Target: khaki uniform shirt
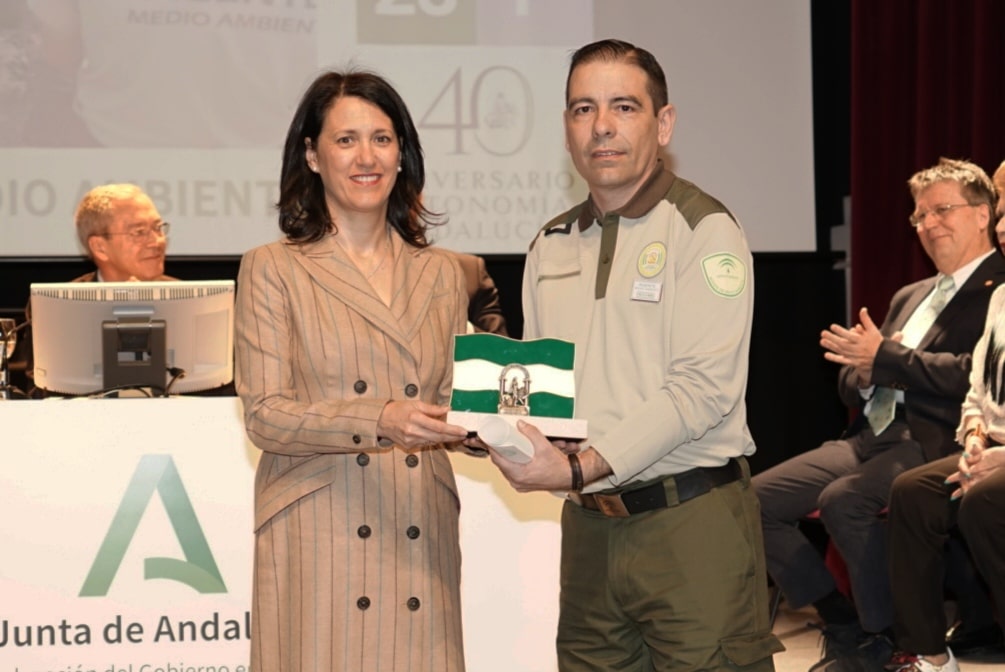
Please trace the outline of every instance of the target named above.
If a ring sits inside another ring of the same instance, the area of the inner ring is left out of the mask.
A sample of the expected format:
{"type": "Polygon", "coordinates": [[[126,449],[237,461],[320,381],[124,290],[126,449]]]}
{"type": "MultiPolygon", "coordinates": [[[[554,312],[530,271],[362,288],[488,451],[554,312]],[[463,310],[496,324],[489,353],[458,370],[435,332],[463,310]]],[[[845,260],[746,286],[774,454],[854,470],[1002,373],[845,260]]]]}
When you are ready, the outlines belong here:
{"type": "Polygon", "coordinates": [[[586,487],[589,492],[650,480],[696,467],[723,465],[730,457],[753,454],[755,447],[746,425],[745,394],[753,302],[752,258],[742,229],[724,206],[692,184],[665,170],[661,164],[647,183],[620,211],[597,217],[590,199],[556,218],[541,229],[528,254],[523,285],[524,338],[557,337],[576,343],[576,416],[589,421],[588,441],[611,465],[613,474],[586,487]]]}

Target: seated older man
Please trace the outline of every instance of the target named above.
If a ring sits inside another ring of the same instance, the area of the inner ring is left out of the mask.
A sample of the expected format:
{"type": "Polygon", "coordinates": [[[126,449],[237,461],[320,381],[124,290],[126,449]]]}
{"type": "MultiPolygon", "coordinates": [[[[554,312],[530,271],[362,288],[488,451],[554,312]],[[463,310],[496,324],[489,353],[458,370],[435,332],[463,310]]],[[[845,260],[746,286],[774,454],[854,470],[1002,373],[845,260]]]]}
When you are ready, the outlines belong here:
{"type": "MultiPolygon", "coordinates": [[[[169,225],[163,219],[149,196],[135,184],[109,184],[96,187],[85,194],[76,208],[74,220],[77,237],[82,248],[97,268],[74,279],[73,282],[97,282],[177,280],[164,274],[168,229],[169,225]]],[[[15,359],[25,361],[25,374],[31,383],[33,359],[32,339],[29,328],[22,337],[15,359]]],[[[30,322],[30,304],[26,310],[26,316],[30,322]]]]}

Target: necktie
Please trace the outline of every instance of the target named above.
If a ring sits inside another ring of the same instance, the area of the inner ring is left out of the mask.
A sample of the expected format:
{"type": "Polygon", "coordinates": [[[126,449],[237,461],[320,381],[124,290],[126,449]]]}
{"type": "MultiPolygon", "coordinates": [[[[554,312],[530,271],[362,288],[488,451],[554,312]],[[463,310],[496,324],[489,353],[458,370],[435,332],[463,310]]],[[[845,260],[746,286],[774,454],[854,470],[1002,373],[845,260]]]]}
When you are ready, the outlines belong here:
{"type": "MultiPolygon", "coordinates": [[[[904,338],[902,343],[910,347],[915,347],[925,335],[947,303],[955,287],[952,276],[940,276],[934,292],[928,304],[920,314],[913,315],[904,328],[904,338]]],[[[896,390],[886,387],[877,387],[866,409],[865,414],[874,433],[878,435],[887,428],[894,419],[896,407],[896,390]]]]}

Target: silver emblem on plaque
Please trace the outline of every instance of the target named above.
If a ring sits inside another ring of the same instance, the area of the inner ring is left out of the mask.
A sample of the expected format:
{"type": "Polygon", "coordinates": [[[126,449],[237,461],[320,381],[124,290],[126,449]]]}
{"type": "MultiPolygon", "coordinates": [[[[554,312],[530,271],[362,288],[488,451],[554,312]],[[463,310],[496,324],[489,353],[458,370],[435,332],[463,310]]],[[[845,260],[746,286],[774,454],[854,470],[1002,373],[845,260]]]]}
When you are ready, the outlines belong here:
{"type": "Polygon", "coordinates": [[[499,377],[499,397],[498,412],[501,414],[530,415],[529,398],[531,381],[528,369],[522,365],[513,363],[503,367],[499,377]]]}

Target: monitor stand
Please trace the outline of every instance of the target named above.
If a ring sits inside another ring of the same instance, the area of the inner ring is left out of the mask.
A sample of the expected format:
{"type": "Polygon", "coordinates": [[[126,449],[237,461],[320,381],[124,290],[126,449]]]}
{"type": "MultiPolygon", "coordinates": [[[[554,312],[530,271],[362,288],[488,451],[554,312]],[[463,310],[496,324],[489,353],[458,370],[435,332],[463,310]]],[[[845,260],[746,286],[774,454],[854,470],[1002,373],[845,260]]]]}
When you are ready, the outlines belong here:
{"type": "Polygon", "coordinates": [[[102,322],[103,384],[105,390],[137,388],[151,388],[153,396],[165,396],[167,374],[166,323],[162,320],[150,320],[146,318],[121,318],[116,321],[106,321],[102,322]]]}

